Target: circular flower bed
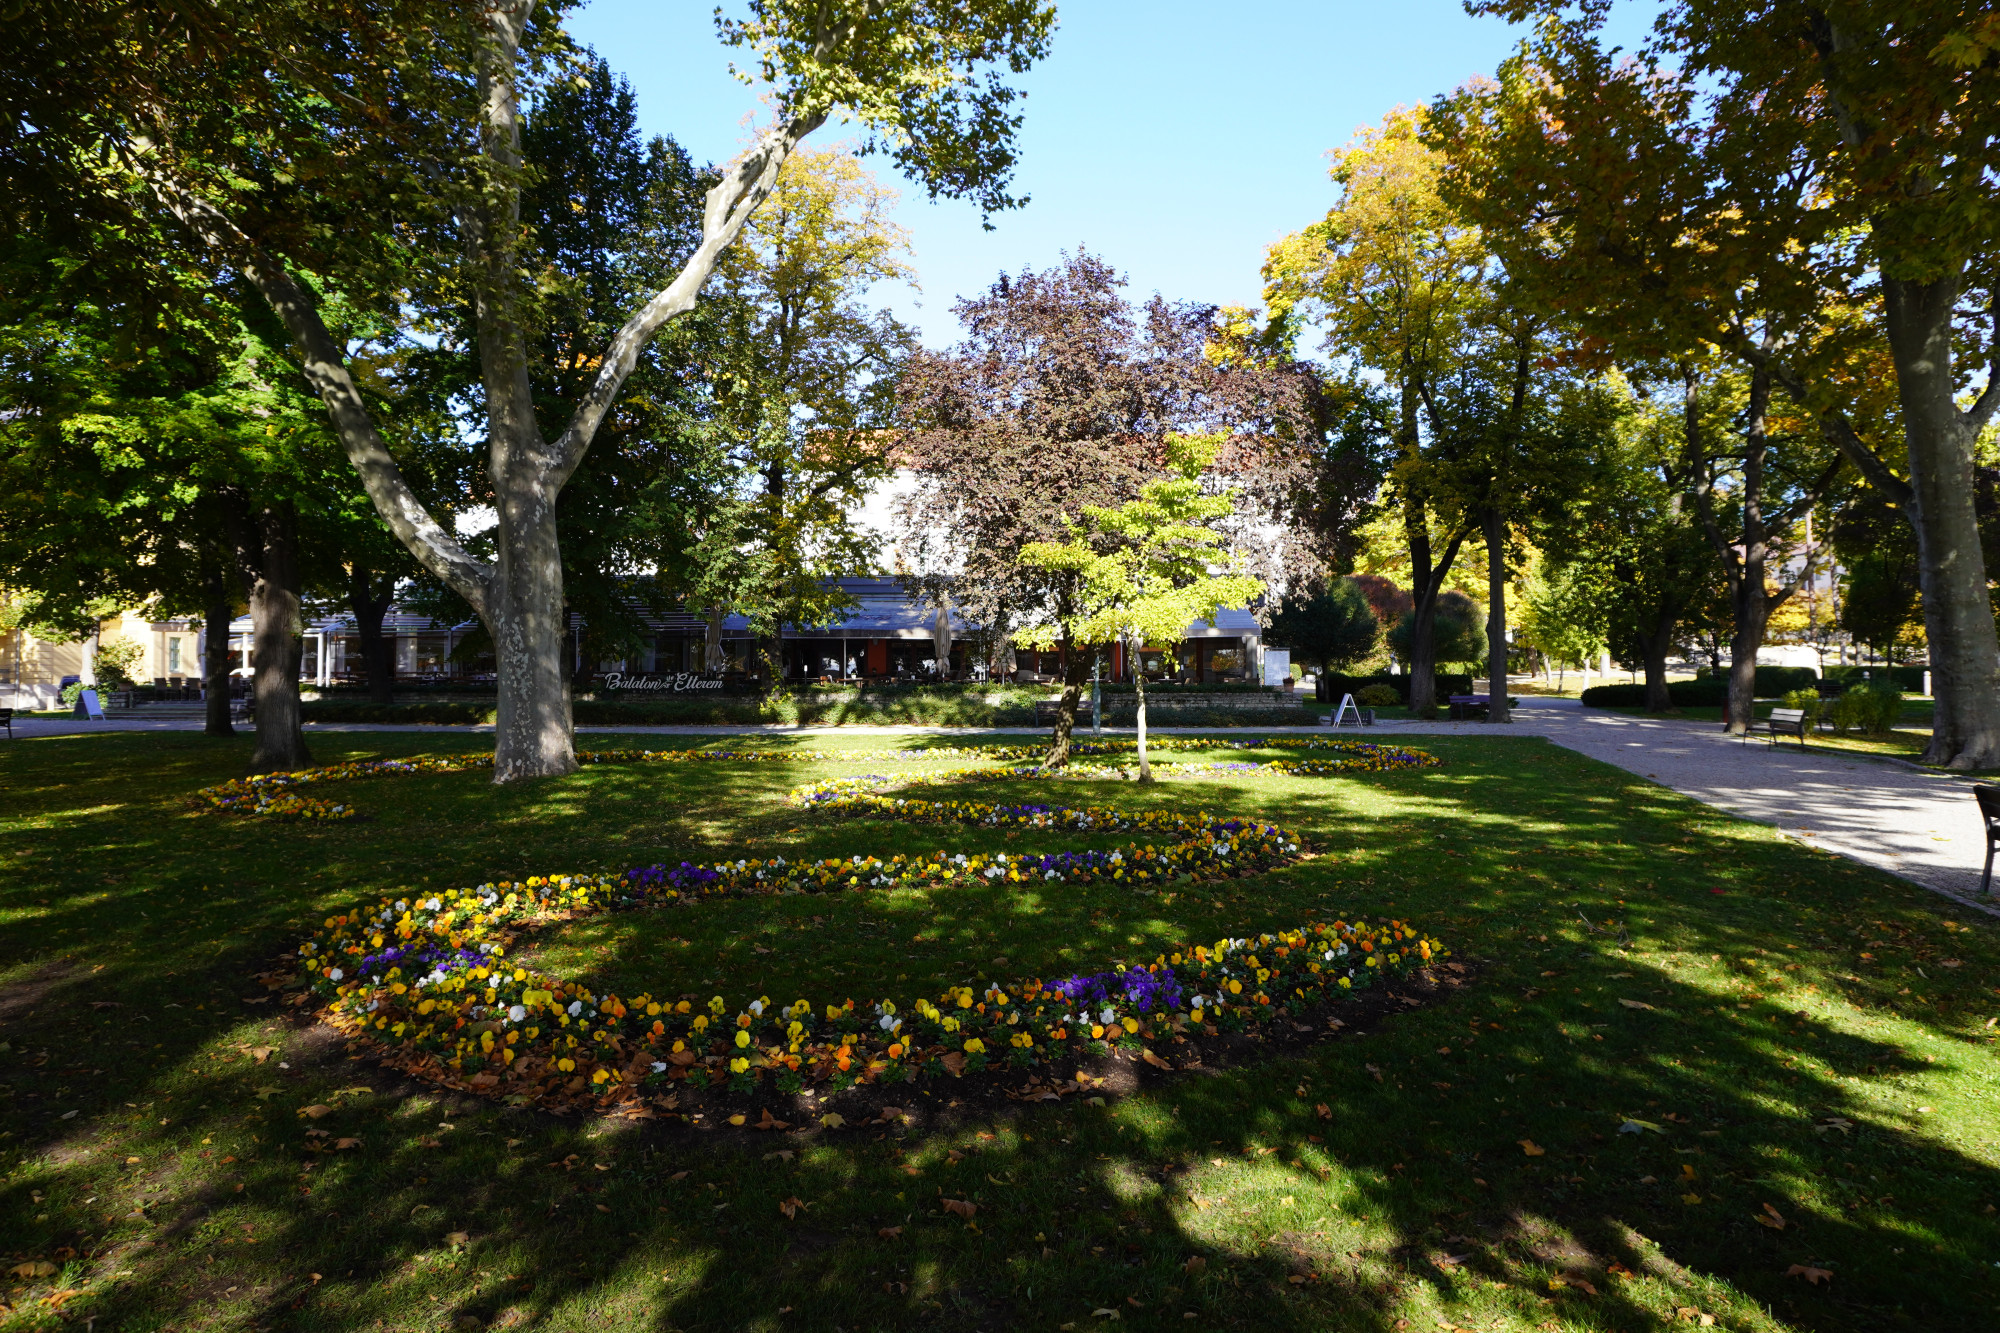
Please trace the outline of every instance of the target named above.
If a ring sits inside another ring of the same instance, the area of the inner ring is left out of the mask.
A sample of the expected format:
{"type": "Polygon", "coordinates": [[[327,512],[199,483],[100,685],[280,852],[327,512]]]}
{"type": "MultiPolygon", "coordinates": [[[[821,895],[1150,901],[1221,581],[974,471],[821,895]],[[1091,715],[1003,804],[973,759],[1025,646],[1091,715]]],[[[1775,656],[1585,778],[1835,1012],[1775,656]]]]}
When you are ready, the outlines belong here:
{"type": "MultiPolygon", "coordinates": [[[[1401,921],[1316,922],[1292,930],[1183,946],[1145,963],[1065,978],[956,986],[933,995],[777,1003],[769,994],[734,1003],[719,994],[700,1004],[646,993],[625,998],[508,960],[515,938],[526,929],[616,907],[671,906],[720,895],[843,891],[979,880],[1074,885],[1211,879],[1274,867],[1299,855],[1299,836],[1263,822],[1204,814],[947,800],[882,791],[887,778],[871,776],[814,783],[791,795],[802,805],[860,818],[1136,834],[1135,842],[1111,851],[870,857],[791,862],[781,857],[637,868],[618,875],[545,876],[380,901],[374,908],[333,916],[298,951],[299,965],[330,1020],[395,1066],[446,1085],[552,1105],[671,1099],[681,1085],[794,1094],[809,1086],[832,1090],[997,1067],[1030,1068],[1118,1048],[1154,1059],[1145,1043],[1183,1034],[1245,1032],[1443,958],[1442,945],[1401,921]]],[[[931,782],[1037,776],[1031,769],[984,768],[937,775],[931,782]]]]}

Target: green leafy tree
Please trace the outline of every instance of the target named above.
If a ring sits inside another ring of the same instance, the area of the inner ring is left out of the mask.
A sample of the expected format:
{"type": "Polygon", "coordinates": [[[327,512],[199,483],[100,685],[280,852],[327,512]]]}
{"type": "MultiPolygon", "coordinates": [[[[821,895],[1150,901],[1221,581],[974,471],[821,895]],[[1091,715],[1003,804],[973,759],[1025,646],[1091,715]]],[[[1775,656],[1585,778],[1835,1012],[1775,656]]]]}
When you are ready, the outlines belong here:
{"type": "Polygon", "coordinates": [[[878,284],[912,281],[907,233],[888,216],[897,198],[843,148],[797,152],[786,162],[775,189],[719,270],[712,299],[719,330],[710,370],[718,404],[716,424],[723,448],[746,487],[737,509],[737,539],[722,552],[729,567],[740,571],[733,602],[773,643],[773,683],[782,680],[784,627],[824,624],[849,606],[834,579],[869,572],[875,556],[873,540],[853,519],[870,487],[892,469],[884,435],[893,420],[898,372],[917,342],[915,331],[865,300],[878,284]]]}
{"type": "Polygon", "coordinates": [[[1006,79],[1046,53],[1055,13],[1045,0],[748,0],[741,18],[717,15],[723,41],[749,53],[773,116],[706,192],[699,241],[671,280],[635,304],[591,360],[586,384],[552,431],[543,428],[531,373],[538,287],[521,195],[534,170],[521,145],[522,108],[550,77],[568,77],[572,55],[555,8],[520,0],[468,7],[412,2],[376,6],[330,26],[311,8],[256,5],[203,12],[202,23],[148,4],[114,10],[39,5],[6,28],[0,64],[14,71],[66,54],[46,86],[8,79],[9,123],[33,123],[36,135],[7,135],[28,196],[69,201],[109,218],[168,216],[199,241],[204,261],[242,276],[280,319],[348,457],[385,522],[428,572],[480,615],[493,639],[499,675],[495,781],[505,782],[574,770],[557,506],[648,345],[669,323],[691,311],[715,266],[774,187],[785,159],[830,118],[844,113],[934,195],[971,198],[990,211],[1021,202],[1006,193],[1019,117],[1006,79]],[[458,289],[475,311],[487,469],[497,517],[490,562],[469,551],[405,478],[344,343],[324,321],[308,275],[318,274],[393,318],[415,285],[458,289]]]}
{"type": "Polygon", "coordinates": [[[1375,652],[1382,637],[1382,623],[1367,596],[1352,578],[1339,578],[1307,593],[1287,594],[1272,615],[1265,636],[1266,643],[1289,648],[1304,661],[1315,664],[1324,673],[1364,660],[1375,652]]]}
{"type": "MultiPolygon", "coordinates": [[[[1085,645],[1173,643],[1197,620],[1213,620],[1221,607],[1245,605],[1263,591],[1262,581],[1233,570],[1224,573],[1226,535],[1215,527],[1236,509],[1232,491],[1204,493],[1203,477],[1224,446],[1221,436],[1170,436],[1167,442],[1168,476],[1144,484],[1138,498],[1118,507],[1086,506],[1067,542],[1030,542],[1022,548],[1021,562],[1034,568],[1072,573],[1078,588],[1066,624],[1045,623],[1016,632],[1017,642],[1043,649],[1061,641],[1085,645]]],[[[1139,781],[1153,782],[1147,750],[1145,672],[1135,672],[1139,781]]],[[[1066,758],[1065,747],[1052,746],[1047,766],[1057,766],[1066,758]]]]}

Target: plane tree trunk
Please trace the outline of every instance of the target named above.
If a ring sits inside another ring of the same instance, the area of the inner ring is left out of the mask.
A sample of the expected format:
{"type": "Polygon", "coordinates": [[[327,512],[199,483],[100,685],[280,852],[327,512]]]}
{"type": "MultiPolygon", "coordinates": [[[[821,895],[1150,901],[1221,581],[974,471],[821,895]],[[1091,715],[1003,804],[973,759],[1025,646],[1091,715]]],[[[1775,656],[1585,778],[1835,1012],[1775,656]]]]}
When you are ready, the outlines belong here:
{"type": "Polygon", "coordinates": [[[288,501],[252,505],[246,502],[239,508],[236,536],[237,561],[246,586],[251,621],[252,691],[256,744],[250,764],[251,772],[285,772],[309,767],[312,760],[303,738],[298,686],[303,628],[296,511],[288,501]]]}
{"type": "Polygon", "coordinates": [[[1991,419],[2000,385],[1990,381],[1969,412],[1956,403],[1951,341],[1962,277],[1956,272],[1930,283],[1885,278],[1882,283],[1888,314],[1888,337],[1896,369],[1911,478],[1912,521],[1917,536],[1926,633],[1936,700],[1932,737],[1923,762],[1961,769],[2000,767],[2000,654],[1977,524],[1973,463],[1974,444],[1985,421],[1991,419]]]}

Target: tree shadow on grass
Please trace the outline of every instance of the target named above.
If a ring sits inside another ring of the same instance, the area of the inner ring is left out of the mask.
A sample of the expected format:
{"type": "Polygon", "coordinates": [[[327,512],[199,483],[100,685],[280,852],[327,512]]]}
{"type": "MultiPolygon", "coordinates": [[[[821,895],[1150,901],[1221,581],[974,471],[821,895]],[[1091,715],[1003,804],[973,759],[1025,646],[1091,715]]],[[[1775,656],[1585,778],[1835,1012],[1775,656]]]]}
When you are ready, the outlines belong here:
{"type": "MultiPolygon", "coordinates": [[[[1899,979],[1855,974],[1829,933],[1859,920],[1915,918],[1911,892],[1866,870],[1792,849],[1646,784],[1565,758],[1540,767],[1512,740],[1504,756],[1458,741],[1449,770],[1308,784],[1265,779],[1130,796],[1260,813],[1309,828],[1322,857],[1203,898],[1256,930],[1305,905],[1350,915],[1410,914],[1481,962],[1479,986],[1365,1036],[1225,1074],[1184,1074],[1103,1108],[1069,1103],[900,1138],[888,1129],[760,1136],[575,1120],[454,1099],[354,1064],[325,1033],[268,1020],[248,974],[297,937],[291,916],[376,892],[414,851],[389,813],[357,840],[245,845],[214,820],[175,827],[183,842],[114,817],[67,827],[101,854],[89,865],[19,861],[15,892],[51,898],[13,960],[62,968],[5,1027],[9,1177],[0,1194],[9,1254],[129,1276],[48,1308],[33,1285],[16,1319],[94,1316],[105,1327],[422,1328],[465,1317],[541,1328],[993,1328],[1119,1321],[1143,1326],[1390,1329],[1429,1310],[1458,1323],[1655,1328],[1683,1307],[1747,1327],[1772,1325],[1862,1329],[1905,1318],[1938,1328],[1989,1327],[1995,1292],[1975,1261],[1992,1243],[1993,1165],[1853,1082],[1922,1065],[1903,1019],[1880,1019],[1899,979]],[[1744,999],[1744,981],[1777,991],[1763,949],[1866,1014],[1744,999]],[[202,898],[192,861],[243,867],[202,898]],[[1834,1272],[1818,1287],[1782,1275],[1793,1262],[1834,1272]],[[331,855],[346,871],[311,881],[305,868],[331,855]],[[943,1197],[977,1204],[971,1221],[942,1209],[943,1197]],[[122,1220],[145,1189],[150,1220],[122,1220]],[[1768,1201],[1787,1227],[1755,1222],[1768,1201]]],[[[543,857],[613,847],[666,798],[715,807],[725,837],[798,780],[797,769],[749,765],[486,802],[470,875],[458,840],[440,884],[540,871],[543,857]]],[[[1104,917],[1061,922],[1066,944],[1118,949],[1104,917]]],[[[1995,955],[1983,931],[1953,941],[1973,972],[1995,955]]],[[[928,909],[982,917],[1005,903],[969,898],[928,909]]],[[[1965,1043],[1946,1057],[1972,1074],[1991,1054],[1965,1043]]],[[[391,811],[389,778],[355,790],[391,811]]],[[[1940,985],[1930,1011],[1966,1002],[1940,985]]]]}

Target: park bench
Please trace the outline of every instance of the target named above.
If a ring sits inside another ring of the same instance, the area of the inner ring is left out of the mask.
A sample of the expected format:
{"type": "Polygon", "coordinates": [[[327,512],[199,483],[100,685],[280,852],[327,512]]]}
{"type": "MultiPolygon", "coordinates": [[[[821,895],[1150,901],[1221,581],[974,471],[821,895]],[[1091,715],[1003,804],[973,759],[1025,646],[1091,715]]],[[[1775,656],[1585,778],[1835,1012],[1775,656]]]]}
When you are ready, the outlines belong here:
{"type": "MultiPolygon", "coordinates": [[[[1448,695],[1448,720],[1484,720],[1490,715],[1491,697],[1488,693],[1472,695],[1448,695]]],[[[1515,705],[1511,697],[1506,704],[1510,710],[1515,705]]]]}
{"type": "Polygon", "coordinates": [[[0,724],[5,726],[10,740],[13,739],[12,722],[15,710],[10,708],[0,708],[0,724]]]}
{"type": "Polygon", "coordinates": [[[1982,896],[1990,894],[1994,858],[1996,846],[2000,846],[2000,787],[1989,784],[1976,784],[1973,790],[1984,828],[1986,845],[1985,863],[1980,892],[1982,896]]]}
{"type": "Polygon", "coordinates": [[[1779,736],[1790,735],[1798,737],[1802,749],[1806,747],[1808,727],[1803,709],[1785,708],[1774,708],[1768,718],[1761,722],[1753,723],[1744,733],[1745,742],[1753,734],[1766,734],[1770,744],[1774,746],[1779,736]]]}

